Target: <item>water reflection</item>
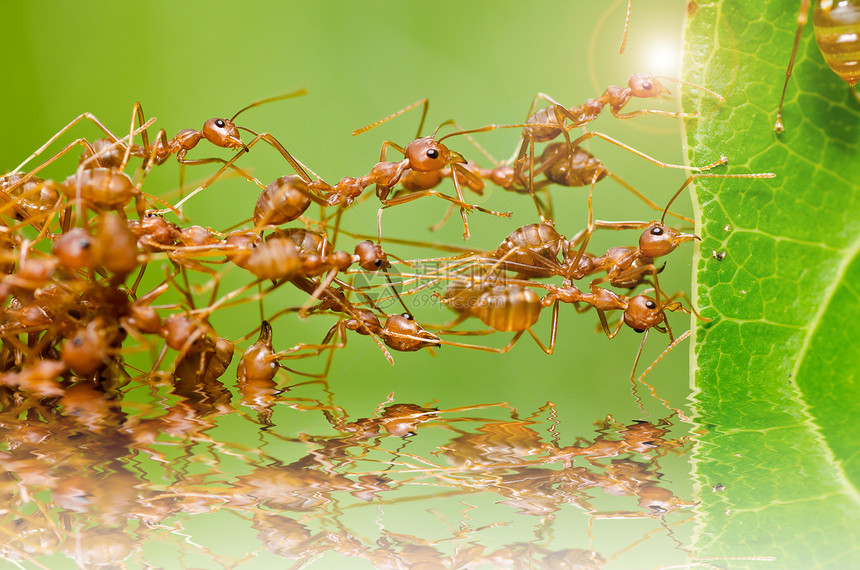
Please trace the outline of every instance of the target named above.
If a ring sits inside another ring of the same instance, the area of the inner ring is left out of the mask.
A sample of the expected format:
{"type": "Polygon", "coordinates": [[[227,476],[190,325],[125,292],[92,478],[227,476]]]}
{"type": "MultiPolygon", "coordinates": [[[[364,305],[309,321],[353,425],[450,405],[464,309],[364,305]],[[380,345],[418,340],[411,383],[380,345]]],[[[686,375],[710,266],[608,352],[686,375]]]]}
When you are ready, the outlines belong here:
{"type": "Polygon", "coordinates": [[[551,403],[525,417],[505,402],[440,410],[434,405],[387,401],[357,417],[338,405],[324,380],[314,380],[280,390],[274,385],[241,386],[236,397],[217,379],[223,360],[188,355],[197,362],[177,368],[179,379],[173,386],[151,385],[141,404],[126,396],[121,407],[112,390],[81,383],[55,398],[21,399],[7,391],[5,411],[0,416],[2,491],[1,554],[6,561],[24,568],[209,567],[301,566],[399,568],[624,568],[639,557],[650,557],[644,567],[689,563],[688,543],[694,503],[689,491],[677,493],[660,464],[690,452],[690,437],[672,435],[674,418],[620,423],[610,416],[597,421],[594,431],[567,443],[557,430],[557,411],[551,403]],[[322,421],[316,434],[279,430],[271,410],[276,406],[322,421]],[[249,449],[247,436],[230,438],[238,422],[257,431],[260,444],[249,449]]]}

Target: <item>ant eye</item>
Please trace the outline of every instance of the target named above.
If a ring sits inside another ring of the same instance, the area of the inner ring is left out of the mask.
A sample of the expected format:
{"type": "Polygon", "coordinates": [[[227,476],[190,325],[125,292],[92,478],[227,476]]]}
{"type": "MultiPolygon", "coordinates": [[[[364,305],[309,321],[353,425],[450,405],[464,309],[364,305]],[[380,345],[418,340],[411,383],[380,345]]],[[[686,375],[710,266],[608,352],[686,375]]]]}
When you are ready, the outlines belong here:
{"type": "Polygon", "coordinates": [[[647,300],[649,301],[646,301],[645,306],[650,309],[655,309],[657,306],[655,302],[651,300],[647,300]]]}
{"type": "Polygon", "coordinates": [[[91,242],[88,240],[85,239],[80,241],[79,242],[78,244],[81,249],[89,249],[91,246],[91,242]]]}
{"type": "Polygon", "coordinates": [[[374,263],[375,267],[380,268],[383,266],[383,262],[381,259],[377,259],[374,263]]]}
{"type": "Polygon", "coordinates": [[[637,333],[644,333],[645,329],[632,329],[637,333]]]}
{"type": "Polygon", "coordinates": [[[226,125],[225,121],[222,119],[217,119],[215,122],[216,126],[220,128],[224,128],[226,125]]]}
{"type": "Polygon", "coordinates": [[[657,513],[665,513],[668,511],[665,509],[657,505],[649,505],[650,509],[657,513]]]}
{"type": "Polygon", "coordinates": [[[439,157],[439,151],[435,149],[431,149],[426,152],[427,157],[433,159],[435,159],[439,157]]]}
{"type": "Polygon", "coordinates": [[[413,316],[409,313],[404,313],[400,315],[409,320],[414,320],[413,316]]]}
{"type": "Polygon", "coordinates": [[[642,84],[642,88],[645,90],[651,90],[652,86],[650,82],[646,82],[642,84]]]}
{"type": "Polygon", "coordinates": [[[664,231],[662,227],[656,226],[655,226],[651,228],[650,233],[653,235],[663,235],[664,231]]]}

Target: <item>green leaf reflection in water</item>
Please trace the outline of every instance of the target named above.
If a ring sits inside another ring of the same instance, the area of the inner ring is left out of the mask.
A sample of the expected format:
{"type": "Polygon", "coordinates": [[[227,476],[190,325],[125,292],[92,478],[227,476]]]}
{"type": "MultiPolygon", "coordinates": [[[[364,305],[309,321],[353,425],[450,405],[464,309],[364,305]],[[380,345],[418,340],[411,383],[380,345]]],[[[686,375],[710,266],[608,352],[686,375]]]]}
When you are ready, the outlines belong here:
{"type": "Polygon", "coordinates": [[[795,29],[793,7],[782,1],[756,2],[702,2],[688,24],[687,79],[704,84],[727,96],[722,108],[697,108],[707,117],[687,133],[692,163],[720,151],[741,171],[773,171],[778,178],[743,189],[731,181],[705,181],[698,185],[703,238],[698,268],[698,306],[713,322],[696,327],[696,379],[699,420],[707,431],[696,458],[704,518],[698,542],[702,555],[765,553],[777,557],[776,568],[843,568],[857,563],[860,510],[857,415],[860,409],[857,284],[860,280],[860,184],[857,143],[860,135],[860,110],[848,87],[825,65],[808,25],[788,91],[783,115],[786,131],[781,137],[771,132],[795,29]]]}
{"type": "Polygon", "coordinates": [[[595,432],[562,442],[557,411],[552,403],[522,417],[511,405],[500,403],[449,409],[387,401],[355,418],[334,403],[325,382],[302,383],[277,394],[274,383],[242,387],[242,396],[234,404],[211,397],[224,387],[210,378],[204,390],[173,388],[169,407],[119,406],[88,387],[69,392],[57,405],[44,402],[26,413],[23,406],[10,406],[0,419],[3,506],[0,552],[6,561],[26,568],[101,567],[299,567],[318,562],[324,567],[429,568],[453,567],[622,568],[684,563],[690,560],[691,498],[676,495],[663,474],[663,462],[682,461],[690,446],[689,437],[673,435],[673,418],[622,424],[610,417],[596,422],[595,432]],[[310,415],[325,419],[325,432],[280,436],[276,425],[310,415]],[[227,435],[243,428],[260,429],[257,446],[233,443],[227,435]]]}

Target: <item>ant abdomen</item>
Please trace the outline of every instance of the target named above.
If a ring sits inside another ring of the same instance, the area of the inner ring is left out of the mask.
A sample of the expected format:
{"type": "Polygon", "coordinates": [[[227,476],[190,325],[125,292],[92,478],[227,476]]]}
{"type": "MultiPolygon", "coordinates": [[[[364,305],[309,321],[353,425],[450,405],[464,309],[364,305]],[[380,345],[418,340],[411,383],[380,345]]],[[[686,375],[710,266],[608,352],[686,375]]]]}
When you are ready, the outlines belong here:
{"type": "MultiPolygon", "coordinates": [[[[495,252],[495,257],[503,257],[513,250],[519,249],[526,250],[531,253],[557,262],[557,256],[565,239],[550,225],[541,223],[525,225],[511,233],[495,252]]],[[[529,253],[513,251],[508,257],[511,261],[528,265],[534,264],[534,258],[529,253]]]]}
{"type": "Polygon", "coordinates": [[[855,0],[846,0],[834,2],[819,1],[814,2],[813,13],[814,29],[817,43],[826,63],[837,75],[851,86],[855,86],[860,78],[860,29],[860,3],[855,0]]]}
{"type": "Polygon", "coordinates": [[[86,169],[68,177],[60,187],[61,191],[70,199],[80,198],[94,204],[99,207],[118,210],[124,208],[133,198],[135,191],[135,187],[130,177],[123,172],[109,168],[97,167],[90,169],[86,169]]]}
{"type": "Polygon", "coordinates": [[[270,225],[278,225],[295,220],[305,212],[311,204],[311,200],[307,183],[297,175],[281,176],[267,186],[260,195],[254,208],[253,220],[256,226],[270,225]]]}
{"type": "Polygon", "coordinates": [[[598,182],[607,176],[608,172],[602,162],[580,146],[575,147],[571,156],[570,145],[562,142],[547,144],[540,158],[540,163],[550,163],[543,173],[550,182],[567,187],[579,187],[598,182]]]}
{"type": "Polygon", "coordinates": [[[516,285],[499,285],[482,294],[477,300],[472,312],[485,324],[498,331],[522,331],[532,326],[538,321],[542,307],[540,297],[531,289],[516,285]]]}
{"type": "MultiPolygon", "coordinates": [[[[95,154],[93,155],[86,151],[81,155],[80,162],[84,164],[84,168],[102,167],[111,168],[119,168],[123,166],[124,156],[124,150],[109,138],[100,138],[92,141],[91,146],[95,154]]],[[[137,145],[133,145],[131,154],[134,155],[136,149],[139,155],[142,151],[137,145]]]]}
{"type": "Polygon", "coordinates": [[[274,352],[272,342],[272,328],[268,321],[262,321],[259,339],[243,353],[237,368],[237,377],[240,383],[265,381],[273,379],[279,367],[277,361],[273,358],[274,352]]]}
{"type": "Polygon", "coordinates": [[[527,123],[529,126],[524,128],[524,133],[528,135],[533,142],[547,142],[553,140],[563,132],[563,127],[559,124],[556,116],[554,107],[547,107],[539,110],[528,118],[527,123]]]}
{"type": "Polygon", "coordinates": [[[302,228],[289,228],[282,231],[281,235],[293,242],[301,253],[306,255],[313,254],[324,257],[328,255],[329,251],[329,244],[326,237],[323,233],[313,231],[302,228]],[[323,247],[325,243],[326,247],[323,247]]]}

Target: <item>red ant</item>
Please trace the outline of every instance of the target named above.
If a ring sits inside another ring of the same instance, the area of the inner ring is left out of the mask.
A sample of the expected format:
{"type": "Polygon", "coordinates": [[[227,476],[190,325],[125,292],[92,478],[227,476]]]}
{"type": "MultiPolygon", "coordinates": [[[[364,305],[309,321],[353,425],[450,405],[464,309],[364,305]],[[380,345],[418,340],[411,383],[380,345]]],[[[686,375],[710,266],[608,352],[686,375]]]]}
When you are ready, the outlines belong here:
{"type": "Polygon", "coordinates": [[[474,178],[462,165],[467,162],[460,153],[450,150],[441,142],[445,139],[463,133],[455,131],[437,139],[438,129],[448,123],[443,123],[432,136],[420,137],[421,132],[429,106],[429,99],[422,99],[391,115],[353,132],[353,135],[361,134],[418,106],[423,105],[422,116],[415,139],[403,148],[390,141],[384,141],[380,153],[380,161],[367,176],[360,179],[348,178],[342,179],[331,191],[327,200],[334,203],[351,203],[369,184],[376,184],[376,195],[385,207],[406,203],[425,196],[437,196],[450,202],[460,208],[464,226],[464,238],[468,238],[470,234],[465,213],[474,210],[502,217],[511,217],[510,213],[497,212],[466,203],[460,184],[460,178],[474,178]],[[412,193],[394,198],[387,198],[394,186],[410,171],[433,177],[433,173],[441,171],[447,167],[456,174],[452,176],[457,194],[457,199],[437,192],[430,186],[416,187],[412,193]],[[386,162],[386,153],[389,146],[404,154],[404,160],[396,163],[386,162]]]}

